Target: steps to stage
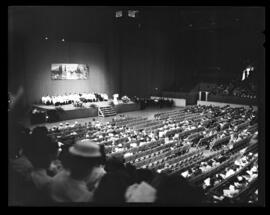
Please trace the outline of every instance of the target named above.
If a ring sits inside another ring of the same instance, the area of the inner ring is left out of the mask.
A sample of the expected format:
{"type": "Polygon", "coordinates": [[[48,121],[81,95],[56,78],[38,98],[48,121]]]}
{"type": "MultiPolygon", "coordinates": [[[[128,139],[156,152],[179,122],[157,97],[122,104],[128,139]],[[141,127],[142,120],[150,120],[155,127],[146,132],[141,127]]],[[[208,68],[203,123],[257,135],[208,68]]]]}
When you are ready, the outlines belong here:
{"type": "Polygon", "coordinates": [[[104,117],[115,116],[117,113],[115,109],[112,105],[108,105],[106,106],[102,106],[98,107],[98,116],[104,117]]]}

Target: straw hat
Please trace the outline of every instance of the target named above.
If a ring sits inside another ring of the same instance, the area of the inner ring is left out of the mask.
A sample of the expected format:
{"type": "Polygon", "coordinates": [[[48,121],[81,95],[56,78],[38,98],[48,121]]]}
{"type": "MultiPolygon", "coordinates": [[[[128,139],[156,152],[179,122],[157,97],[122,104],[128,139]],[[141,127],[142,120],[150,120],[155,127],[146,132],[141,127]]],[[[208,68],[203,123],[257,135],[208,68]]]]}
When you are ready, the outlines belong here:
{"type": "Polygon", "coordinates": [[[85,139],[77,141],[74,145],[69,148],[69,152],[74,155],[83,157],[88,158],[100,157],[102,156],[101,154],[99,145],[95,143],[88,139],[85,139]]]}

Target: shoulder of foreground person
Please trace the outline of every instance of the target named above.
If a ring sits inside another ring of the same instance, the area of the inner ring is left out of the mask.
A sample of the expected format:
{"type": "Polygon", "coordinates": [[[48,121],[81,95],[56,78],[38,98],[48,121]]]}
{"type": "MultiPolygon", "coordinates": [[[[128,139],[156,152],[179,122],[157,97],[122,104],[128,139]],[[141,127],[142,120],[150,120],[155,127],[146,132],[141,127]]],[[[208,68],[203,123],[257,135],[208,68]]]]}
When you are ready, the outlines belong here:
{"type": "Polygon", "coordinates": [[[125,202],[125,197],[124,197],[127,187],[132,184],[131,177],[124,171],[117,171],[115,172],[110,172],[104,175],[101,180],[94,194],[94,202],[97,203],[121,203],[125,202]]]}

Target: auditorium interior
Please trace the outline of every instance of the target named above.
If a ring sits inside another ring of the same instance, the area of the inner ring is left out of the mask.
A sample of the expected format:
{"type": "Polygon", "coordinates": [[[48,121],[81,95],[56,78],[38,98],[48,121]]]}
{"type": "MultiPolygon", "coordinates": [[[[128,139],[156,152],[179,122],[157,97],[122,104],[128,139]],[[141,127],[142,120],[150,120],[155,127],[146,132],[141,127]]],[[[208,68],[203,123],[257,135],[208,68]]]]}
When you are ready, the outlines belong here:
{"type": "Polygon", "coordinates": [[[265,206],[264,100],[265,75],[265,8],[260,6],[14,6],[8,6],[8,199],[8,206],[120,206],[141,205],[166,206],[265,206]]]}

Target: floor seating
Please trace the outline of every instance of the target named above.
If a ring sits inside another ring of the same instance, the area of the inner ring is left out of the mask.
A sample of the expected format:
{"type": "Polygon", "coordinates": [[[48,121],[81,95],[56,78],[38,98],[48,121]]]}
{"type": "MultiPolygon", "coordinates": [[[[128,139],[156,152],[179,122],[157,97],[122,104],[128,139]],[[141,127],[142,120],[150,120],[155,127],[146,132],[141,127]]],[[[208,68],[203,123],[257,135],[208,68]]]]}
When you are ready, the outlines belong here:
{"type": "MultiPolygon", "coordinates": [[[[58,129],[50,131],[49,135],[66,144],[71,145],[76,139],[89,138],[105,146],[105,151],[108,156],[120,155],[124,156],[126,164],[130,163],[138,168],[146,168],[163,173],[181,175],[185,170],[192,173],[187,179],[193,184],[197,186],[203,186],[205,179],[217,180],[216,184],[212,184],[205,189],[206,193],[210,190],[212,195],[214,190],[223,184],[227,184],[235,177],[241,173],[240,170],[227,180],[223,180],[215,179],[215,175],[234,167],[234,162],[245,153],[254,152],[259,149],[257,143],[250,143],[250,139],[258,129],[258,123],[251,124],[248,117],[242,117],[245,110],[226,107],[221,108],[211,107],[204,108],[193,106],[185,109],[156,114],[156,120],[140,117],[135,118],[129,117],[114,119],[109,123],[97,126],[89,124],[81,125],[79,124],[73,127],[68,127],[62,126],[58,129]],[[202,163],[206,163],[212,166],[211,162],[215,163],[211,168],[205,172],[197,171],[202,163]],[[244,138],[236,142],[231,142],[231,133],[244,138]],[[150,133],[155,136],[150,138],[150,133]],[[162,132],[164,135],[158,135],[162,132]],[[225,136],[220,137],[223,133],[225,136]],[[216,166],[217,162],[221,163],[216,166]],[[218,160],[222,157],[221,161],[218,160]]],[[[242,191],[238,195],[246,195],[254,188],[242,191]]],[[[244,167],[248,169],[249,165],[244,167]]]]}

